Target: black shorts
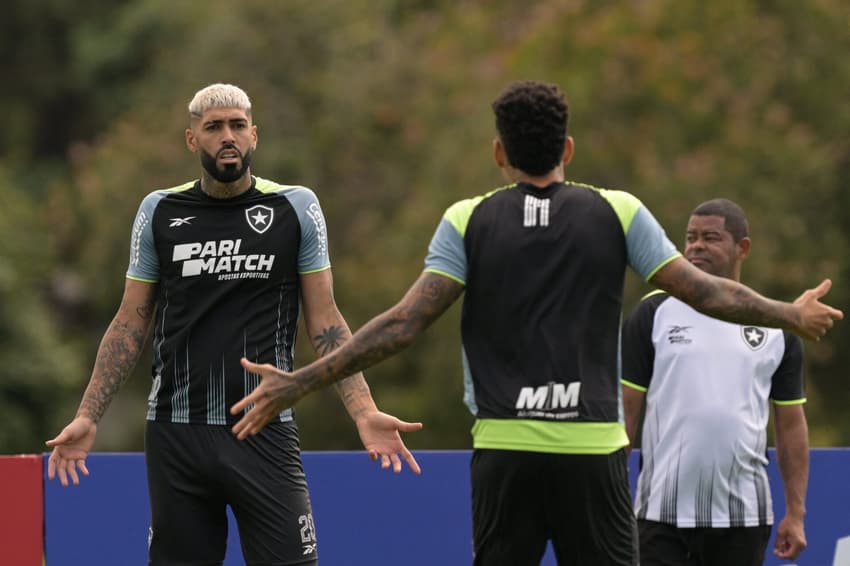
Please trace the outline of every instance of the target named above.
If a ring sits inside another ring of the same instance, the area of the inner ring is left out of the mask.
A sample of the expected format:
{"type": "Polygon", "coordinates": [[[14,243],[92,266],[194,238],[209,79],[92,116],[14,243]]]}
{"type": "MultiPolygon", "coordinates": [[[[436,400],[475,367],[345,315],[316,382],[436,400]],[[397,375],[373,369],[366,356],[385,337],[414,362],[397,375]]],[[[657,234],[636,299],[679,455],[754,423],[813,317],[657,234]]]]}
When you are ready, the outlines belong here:
{"type": "Polygon", "coordinates": [[[607,455],[552,454],[532,452],[478,449],[473,454],[471,465],[474,562],[476,566],[538,566],[545,552],[547,541],[552,540],[558,565],[633,566],[637,564],[637,534],[629,487],[626,456],[623,450],[607,455]]]}
{"type": "Polygon", "coordinates": [[[253,566],[268,565],[315,564],[317,560],[316,537],[306,479],[301,461],[297,429],[294,422],[268,424],[259,434],[242,441],[238,440],[227,426],[164,423],[148,421],[145,433],[145,454],[152,518],[149,552],[149,565],[206,565],[221,564],[225,556],[228,529],[226,505],[231,507],[238,526],[243,555],[247,564],[253,566]]]}
{"type": "Polygon", "coordinates": [[[763,563],[766,549],[772,530],[771,526],[720,528],[680,528],[674,525],[646,520],[638,520],[641,566],[687,566],[691,565],[710,566],[759,566],[763,563]]]}

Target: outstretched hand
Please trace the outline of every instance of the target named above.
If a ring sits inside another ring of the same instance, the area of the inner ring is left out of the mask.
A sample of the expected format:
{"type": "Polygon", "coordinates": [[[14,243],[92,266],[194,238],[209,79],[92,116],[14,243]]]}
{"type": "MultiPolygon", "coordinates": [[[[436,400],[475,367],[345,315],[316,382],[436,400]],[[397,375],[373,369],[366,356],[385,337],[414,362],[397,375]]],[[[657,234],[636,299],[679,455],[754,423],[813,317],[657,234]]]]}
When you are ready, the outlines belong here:
{"type": "Polygon", "coordinates": [[[269,364],[256,364],[242,357],[241,364],[248,372],[260,375],[261,379],[260,384],[248,395],[231,407],[230,412],[235,415],[248,409],[242,418],[233,426],[232,431],[241,440],[258,433],[267,424],[277,417],[281,411],[294,405],[302,396],[291,373],[285,372],[269,364]]]}
{"type": "Polygon", "coordinates": [[[96,435],[97,426],[91,419],[84,417],[77,417],[70,423],[53,439],[46,441],[46,445],[54,448],[48,460],[48,479],[52,480],[58,475],[60,483],[64,487],[69,486],[68,477],[70,477],[73,485],[79,485],[78,469],[85,477],[89,475],[85,460],[94,442],[96,435]]]}
{"type": "Polygon", "coordinates": [[[795,332],[804,338],[817,341],[822,337],[833,327],[834,321],[843,319],[843,312],[819,301],[831,290],[832,283],[830,279],[824,279],[817,287],[804,291],[793,303],[798,309],[800,316],[800,323],[795,332]]]}
{"type": "Polygon", "coordinates": [[[362,442],[372,460],[381,460],[381,469],[387,469],[392,465],[394,473],[399,473],[402,468],[402,458],[406,461],[411,470],[416,474],[420,474],[421,470],[417,462],[400,437],[400,432],[412,432],[421,430],[423,426],[421,422],[413,423],[403,421],[391,415],[378,411],[365,414],[355,422],[362,442]]]}

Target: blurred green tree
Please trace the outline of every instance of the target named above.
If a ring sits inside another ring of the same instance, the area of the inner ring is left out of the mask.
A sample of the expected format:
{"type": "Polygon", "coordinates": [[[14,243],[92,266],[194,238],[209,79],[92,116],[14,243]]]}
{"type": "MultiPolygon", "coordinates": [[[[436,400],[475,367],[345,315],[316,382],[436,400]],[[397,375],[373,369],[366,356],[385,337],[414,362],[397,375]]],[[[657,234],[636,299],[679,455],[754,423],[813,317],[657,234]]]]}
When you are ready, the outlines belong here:
{"type": "MultiPolygon", "coordinates": [[[[70,418],[85,384],[99,339],[120,301],[132,218],[144,194],[197,176],[197,164],[183,145],[187,101],[197,89],[211,82],[235,82],[251,94],[260,138],[254,169],[259,176],[313,187],[320,196],[328,222],[338,304],[354,329],[395,302],[420,272],[428,241],[445,207],[460,198],[480,194],[503,183],[491,160],[492,122],[489,103],[509,80],[528,77],[559,83],[569,96],[577,153],[567,175],[579,181],[632,191],[650,207],[678,244],[690,210],[702,200],[721,195],[738,201],[749,213],[754,246],[744,280],[766,294],[789,300],[827,275],[836,281],[828,301],[843,308],[850,297],[850,144],[849,69],[842,58],[850,49],[846,7],[841,0],[793,1],[721,0],[712,3],[544,1],[527,4],[506,1],[343,0],[274,2],[246,0],[239,5],[213,0],[203,6],[154,0],[61,2],[14,0],[0,35],[12,57],[8,73],[13,87],[0,95],[11,121],[0,137],[0,251],[0,367],[4,367],[0,384],[47,403],[5,401],[26,425],[0,440],[0,452],[41,445],[46,428],[70,418]]],[[[408,351],[366,372],[377,400],[384,410],[425,422],[426,429],[408,439],[417,448],[468,448],[471,418],[462,403],[458,307],[453,308],[408,351]]],[[[850,395],[843,369],[850,363],[847,323],[840,323],[825,342],[807,344],[812,445],[850,444],[850,395]]],[[[101,425],[97,449],[141,450],[144,402],[150,383],[150,358],[147,354],[101,425]]],[[[358,448],[355,432],[331,391],[305,399],[297,408],[305,449],[358,448]]],[[[625,306],[629,310],[649,287],[630,275],[625,306]]],[[[314,359],[307,340],[300,340],[296,363],[314,359]]]]}

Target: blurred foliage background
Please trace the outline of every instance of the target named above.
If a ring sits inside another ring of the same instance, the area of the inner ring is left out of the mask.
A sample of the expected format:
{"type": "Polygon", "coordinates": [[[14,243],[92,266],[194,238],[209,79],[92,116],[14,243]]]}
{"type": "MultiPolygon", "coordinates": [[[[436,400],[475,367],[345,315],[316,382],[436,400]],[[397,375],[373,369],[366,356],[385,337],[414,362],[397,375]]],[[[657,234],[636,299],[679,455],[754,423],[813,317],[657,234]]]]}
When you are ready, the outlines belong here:
{"type": "MultiPolygon", "coordinates": [[[[448,204],[503,184],[490,156],[493,131],[490,103],[507,81],[529,78],[558,83],[567,93],[577,151],[567,177],[595,185],[628,190],[643,200],[680,245],[690,209],[705,199],[724,195],[748,210],[754,247],[743,280],[763,293],[789,301],[827,275],[835,281],[827,302],[847,310],[850,281],[850,17],[845,0],[717,0],[713,2],[550,0],[536,2],[439,0],[262,0],[186,2],[159,0],[10,0],[0,21],[0,44],[8,57],[0,99],[6,122],[0,133],[0,414],[0,453],[37,452],[73,415],[87,381],[99,341],[121,299],[131,223],[141,198],[153,189],[176,185],[197,176],[199,163],[185,150],[186,104],[196,90],[212,82],[238,83],[252,97],[260,141],[252,170],[260,176],[316,189],[329,224],[337,301],[353,329],[394,303],[420,273],[429,238],[448,204]]],[[[366,372],[381,408],[427,426],[407,439],[412,448],[468,448],[471,417],[463,406],[458,307],[454,307],[410,349],[366,372]]],[[[813,446],[850,445],[849,326],[845,321],[820,343],[807,343],[808,414],[813,446]]],[[[97,451],[141,450],[145,400],[151,382],[148,351],[100,425],[97,451]]],[[[332,390],[305,399],[297,409],[305,450],[359,449],[356,433],[332,390]]],[[[648,286],[629,274],[625,307],[629,312],[648,286]]],[[[310,362],[315,356],[302,338],[296,362],[310,362]]]]}

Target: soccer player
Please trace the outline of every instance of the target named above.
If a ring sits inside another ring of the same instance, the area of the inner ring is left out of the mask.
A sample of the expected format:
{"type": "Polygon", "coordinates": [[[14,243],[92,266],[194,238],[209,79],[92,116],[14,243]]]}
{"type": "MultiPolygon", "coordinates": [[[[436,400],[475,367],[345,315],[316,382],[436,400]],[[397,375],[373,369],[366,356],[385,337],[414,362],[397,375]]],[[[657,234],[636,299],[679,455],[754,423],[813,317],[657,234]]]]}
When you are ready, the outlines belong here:
{"type": "MultiPolygon", "coordinates": [[[[54,447],[48,463],[48,478],[78,485],[80,473],[88,475],[85,459],[94,442],[98,422],[135,364],[153,325],[153,382],[148,404],[145,450],[152,519],[149,549],[150,565],[222,564],[227,537],[226,504],[231,506],[238,525],[244,558],[249,565],[317,563],[316,535],[293,410],[282,407],[265,430],[247,443],[239,441],[230,430],[239,417],[226,410],[255,387],[260,380],[240,367],[240,357],[292,370],[297,321],[301,310],[314,350],[325,355],[350,338],[350,332],[334,301],[325,221],[316,195],[307,187],[282,185],[251,175],[250,164],[258,139],[248,95],[236,86],[215,83],[197,92],[189,104],[189,126],[184,135],[190,151],[200,156],[201,179],[149,194],[141,203],[132,228],[129,265],[122,303],[101,342],[90,381],[74,420],[46,445],[54,447]]],[[[419,466],[401,440],[398,432],[419,430],[421,423],[406,423],[377,410],[362,374],[354,371],[339,383],[338,391],[370,456],[399,473],[402,457],[417,474],[419,466]]]]}
{"type": "Polygon", "coordinates": [[[471,471],[474,563],[479,565],[538,564],[551,538],[559,564],[634,565],[637,559],[637,536],[626,469],[627,436],[622,422],[619,377],[619,339],[625,269],[629,265],[644,278],[702,310],[743,323],[791,328],[810,338],[821,337],[843,313],[819,302],[830,282],[804,293],[794,305],[766,299],[740,283],[706,274],[682,258],[648,210],[631,194],[565,181],[564,169],[573,156],[575,143],[567,134],[568,106],[559,87],[529,80],[510,84],[493,103],[497,134],[493,147],[495,161],[509,185],[459,202],[447,209],[430,244],[424,271],[399,303],[363,326],[343,347],[292,374],[269,365],[243,361],[244,368],[263,377],[259,387],[230,409],[243,416],[233,429],[241,439],[259,433],[280,408],[352,372],[374,364],[406,347],[463,294],[462,330],[465,401],[475,417],[471,471]]]}
{"type": "MultiPolygon", "coordinates": [[[[778,463],[785,489],[786,514],[778,527],[774,554],[783,559],[795,559],[806,546],[804,519],[809,457],[807,425],[804,412],[803,355],[801,340],[787,330],[729,323],[701,314],[675,297],[658,292],[649,295],[636,307],[624,326],[623,398],[627,431],[633,441],[645,403],[640,472],[635,505],[639,530],[641,565],[650,566],[672,564],[714,566],[762,564],[771,529],[773,513],[766,466],[766,427],[773,402],[778,463]]],[[[739,282],[742,264],[752,248],[745,213],[737,204],[722,198],[700,204],[691,214],[686,230],[685,259],[705,272],[739,282]]]]}

